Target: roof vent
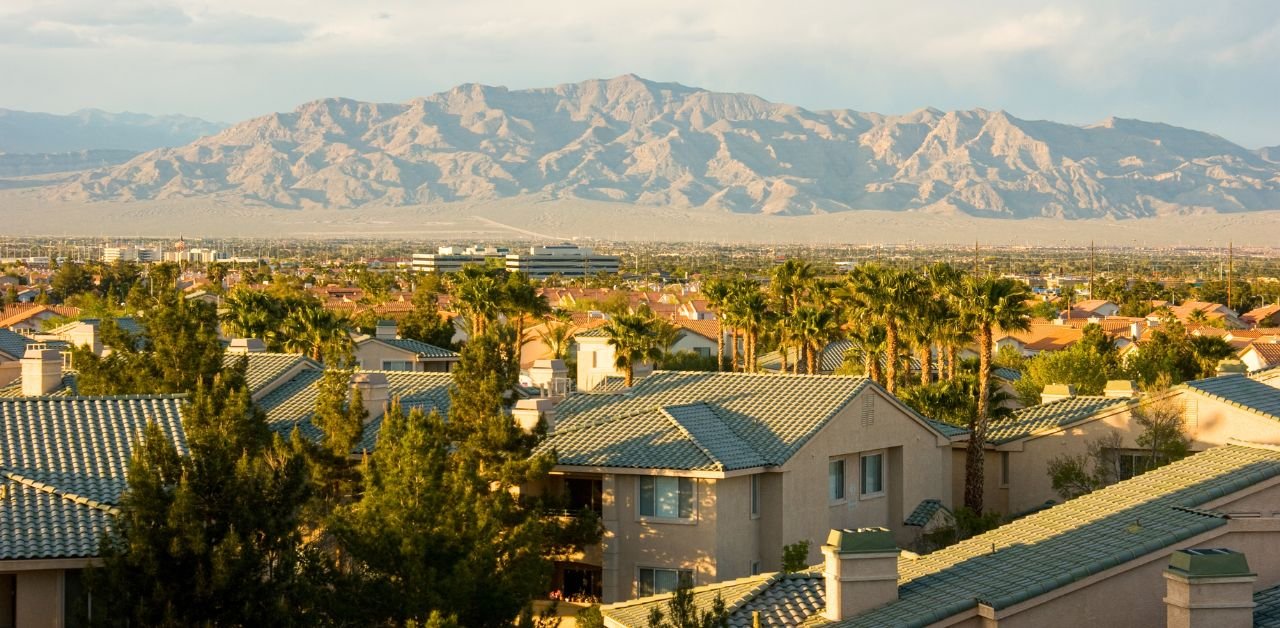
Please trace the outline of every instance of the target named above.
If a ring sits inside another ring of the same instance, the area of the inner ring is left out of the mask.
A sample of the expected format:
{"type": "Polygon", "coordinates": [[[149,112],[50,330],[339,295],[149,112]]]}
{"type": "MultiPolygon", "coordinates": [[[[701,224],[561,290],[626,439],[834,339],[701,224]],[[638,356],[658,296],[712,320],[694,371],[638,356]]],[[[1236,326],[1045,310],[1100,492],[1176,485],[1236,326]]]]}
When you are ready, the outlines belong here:
{"type": "Polygon", "coordinates": [[[1074,397],[1076,393],[1074,386],[1069,384],[1050,384],[1045,386],[1041,396],[1041,402],[1046,403],[1074,397]]]}

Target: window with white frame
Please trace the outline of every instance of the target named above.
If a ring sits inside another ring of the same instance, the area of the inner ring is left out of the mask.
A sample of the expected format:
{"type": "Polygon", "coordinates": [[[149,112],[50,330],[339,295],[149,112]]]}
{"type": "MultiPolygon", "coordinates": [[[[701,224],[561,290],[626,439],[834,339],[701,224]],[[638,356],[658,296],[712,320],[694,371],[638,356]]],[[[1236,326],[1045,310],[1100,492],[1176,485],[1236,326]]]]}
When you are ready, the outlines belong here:
{"type": "Polygon", "coordinates": [[[863,454],[860,458],[860,496],[872,496],[884,493],[883,478],[883,453],[863,454]]]}
{"type": "Polygon", "coordinates": [[[681,584],[692,587],[693,581],[693,571],[686,569],[669,569],[640,567],[639,572],[639,597],[647,596],[674,592],[681,584]]]}
{"type": "Polygon", "coordinates": [[[670,519],[691,519],[694,515],[695,489],[696,485],[693,479],[680,477],[640,477],[639,482],[639,512],[641,516],[670,519]]]}
{"type": "Polygon", "coordinates": [[[837,502],[845,499],[845,471],[844,460],[840,459],[834,459],[829,461],[828,471],[829,487],[829,501],[833,502],[837,502]]]}
{"type": "Polygon", "coordinates": [[[750,476],[750,514],[753,518],[759,516],[760,512],[760,475],[756,474],[750,476]]]}

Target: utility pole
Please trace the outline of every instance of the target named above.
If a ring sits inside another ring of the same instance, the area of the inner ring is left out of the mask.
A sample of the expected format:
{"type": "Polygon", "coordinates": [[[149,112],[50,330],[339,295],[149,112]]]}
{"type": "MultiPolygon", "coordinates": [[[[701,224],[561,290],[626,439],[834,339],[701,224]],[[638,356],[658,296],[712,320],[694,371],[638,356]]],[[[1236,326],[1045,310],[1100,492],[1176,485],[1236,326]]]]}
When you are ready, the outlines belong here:
{"type": "Polygon", "coordinates": [[[974,274],[975,278],[979,276],[979,267],[980,263],[979,250],[979,244],[978,240],[975,240],[974,255],[974,274]]]}
{"type": "Polygon", "coordinates": [[[1233,284],[1233,242],[1229,241],[1227,285],[1227,308],[1232,310],[1233,284]]]}
{"type": "Polygon", "coordinates": [[[1089,299],[1095,299],[1094,287],[1095,267],[1095,248],[1094,241],[1091,240],[1090,251],[1089,282],[1089,299]]]}

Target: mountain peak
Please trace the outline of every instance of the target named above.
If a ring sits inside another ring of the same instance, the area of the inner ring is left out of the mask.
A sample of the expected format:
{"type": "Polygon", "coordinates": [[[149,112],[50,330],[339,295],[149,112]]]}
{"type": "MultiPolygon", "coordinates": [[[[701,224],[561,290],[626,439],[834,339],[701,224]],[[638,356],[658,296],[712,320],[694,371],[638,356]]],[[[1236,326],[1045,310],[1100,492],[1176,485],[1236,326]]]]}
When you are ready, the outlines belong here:
{"type": "Polygon", "coordinates": [[[719,93],[628,74],[547,88],[513,90],[470,82],[405,104],[369,103],[340,97],[311,101],[291,113],[251,120],[195,146],[154,151],[57,185],[48,193],[58,198],[113,200],[216,196],[234,203],[296,208],[420,205],[511,198],[569,198],[746,213],[803,214],[869,209],[956,211],[985,216],[1133,217],[1212,208],[1234,211],[1280,208],[1280,167],[1267,152],[1250,152],[1210,134],[1117,118],[1087,127],[1018,119],[1003,110],[944,111],[930,106],[904,115],[863,114],[847,110],[813,111],[744,94],[719,93]]]}

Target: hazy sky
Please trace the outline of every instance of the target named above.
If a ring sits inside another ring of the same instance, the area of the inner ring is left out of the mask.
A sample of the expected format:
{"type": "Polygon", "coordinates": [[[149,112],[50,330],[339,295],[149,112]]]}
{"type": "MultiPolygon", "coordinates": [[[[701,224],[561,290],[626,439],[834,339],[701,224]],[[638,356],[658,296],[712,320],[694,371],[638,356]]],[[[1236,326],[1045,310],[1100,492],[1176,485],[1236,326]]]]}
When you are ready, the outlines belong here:
{"type": "Polygon", "coordinates": [[[622,2],[611,0],[376,0],[0,0],[0,107],[63,113],[83,107],[192,115],[226,122],[292,108],[307,100],[330,96],[398,102],[470,81],[522,89],[629,73],[723,91],[748,92],[809,108],[843,108],[898,114],[923,107],[1006,109],[1018,117],[1088,124],[1111,115],[1160,121],[1215,132],[1251,148],[1280,143],[1280,0],[1085,0],[1070,2],[983,0],[920,2],[905,0],[658,0],[622,2]]]}

